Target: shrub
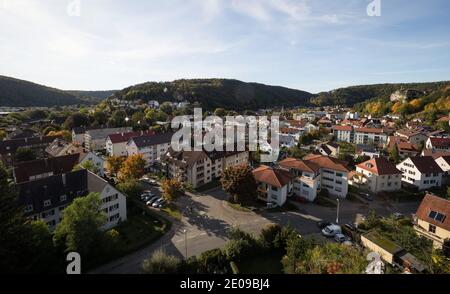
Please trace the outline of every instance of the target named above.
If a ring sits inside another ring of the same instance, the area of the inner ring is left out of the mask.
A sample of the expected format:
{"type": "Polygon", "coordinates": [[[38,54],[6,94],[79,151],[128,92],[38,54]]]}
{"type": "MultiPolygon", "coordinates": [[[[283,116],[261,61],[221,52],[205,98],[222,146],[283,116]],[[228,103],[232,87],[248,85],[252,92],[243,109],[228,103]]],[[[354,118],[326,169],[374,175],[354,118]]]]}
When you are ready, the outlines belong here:
{"type": "Polygon", "coordinates": [[[162,250],[156,250],[152,255],[152,256],[144,261],[142,267],[142,271],[147,274],[173,274],[178,273],[181,263],[180,259],[172,255],[168,255],[162,250]]]}
{"type": "Polygon", "coordinates": [[[277,237],[280,233],[282,229],[278,224],[268,224],[261,231],[259,239],[263,247],[269,249],[274,247],[274,243],[277,237]]]}

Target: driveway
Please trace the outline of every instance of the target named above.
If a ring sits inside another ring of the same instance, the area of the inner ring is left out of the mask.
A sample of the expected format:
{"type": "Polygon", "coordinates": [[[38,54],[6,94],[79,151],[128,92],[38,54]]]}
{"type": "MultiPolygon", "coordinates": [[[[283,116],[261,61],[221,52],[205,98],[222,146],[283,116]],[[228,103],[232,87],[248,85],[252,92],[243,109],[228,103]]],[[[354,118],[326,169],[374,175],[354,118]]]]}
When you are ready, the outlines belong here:
{"type": "MultiPolygon", "coordinates": [[[[229,207],[225,200],[229,197],[222,189],[217,188],[203,193],[188,193],[177,201],[182,210],[183,217],[181,221],[175,220],[171,230],[157,242],[127,256],[96,269],[91,273],[139,273],[142,262],[158,249],[163,249],[168,253],[182,258],[197,255],[205,251],[216,248],[222,248],[227,241],[227,230],[231,227],[235,226],[247,232],[257,235],[265,225],[272,223],[278,223],[282,225],[291,225],[302,235],[314,235],[321,234],[315,223],[320,220],[326,220],[334,222],[336,218],[336,208],[325,207],[309,203],[295,203],[299,207],[299,211],[285,212],[263,212],[259,213],[239,211],[229,207]]],[[[359,216],[368,214],[371,210],[375,210],[378,215],[387,216],[397,211],[407,215],[415,212],[419,204],[418,202],[397,203],[388,203],[379,200],[368,203],[353,202],[345,199],[341,200],[339,220],[340,225],[349,222],[353,223],[359,216]]],[[[158,188],[147,187],[158,194],[158,188]]]]}

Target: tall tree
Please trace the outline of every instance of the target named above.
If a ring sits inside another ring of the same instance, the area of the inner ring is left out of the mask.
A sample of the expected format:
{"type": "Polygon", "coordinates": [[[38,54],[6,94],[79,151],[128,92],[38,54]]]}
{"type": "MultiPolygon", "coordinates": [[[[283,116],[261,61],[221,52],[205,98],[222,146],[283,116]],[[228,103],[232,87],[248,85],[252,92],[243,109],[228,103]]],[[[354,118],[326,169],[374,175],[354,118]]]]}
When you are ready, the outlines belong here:
{"type": "Polygon", "coordinates": [[[142,177],[144,175],[145,171],[145,167],[146,163],[142,155],[143,154],[134,154],[136,155],[129,156],[124,162],[122,167],[119,172],[118,176],[120,181],[125,181],[129,180],[138,179],[142,177]]]}
{"type": "Polygon", "coordinates": [[[171,202],[175,201],[178,197],[184,194],[184,191],[182,183],[175,179],[166,179],[162,181],[161,186],[161,187],[163,191],[163,197],[166,201],[171,202]]]}
{"type": "Polygon", "coordinates": [[[389,159],[395,163],[398,163],[400,160],[399,152],[396,144],[393,144],[393,145],[389,151],[389,159]]]}
{"type": "Polygon", "coordinates": [[[220,181],[224,190],[229,193],[232,197],[233,202],[243,204],[249,203],[256,198],[256,183],[251,171],[249,167],[245,165],[230,167],[224,170],[220,181]]]}
{"type": "Polygon", "coordinates": [[[123,164],[126,159],[126,157],[112,156],[110,157],[108,157],[106,163],[106,168],[109,174],[113,175],[117,175],[117,174],[120,170],[122,168],[123,164]]]}
{"type": "Polygon", "coordinates": [[[65,249],[66,252],[76,251],[82,256],[90,256],[89,253],[92,253],[96,243],[100,242],[102,238],[102,233],[99,228],[106,222],[106,217],[100,209],[102,203],[98,193],[91,193],[84,197],[77,198],[68,206],[64,209],[62,221],[57,225],[54,236],[55,243],[65,249]]]}

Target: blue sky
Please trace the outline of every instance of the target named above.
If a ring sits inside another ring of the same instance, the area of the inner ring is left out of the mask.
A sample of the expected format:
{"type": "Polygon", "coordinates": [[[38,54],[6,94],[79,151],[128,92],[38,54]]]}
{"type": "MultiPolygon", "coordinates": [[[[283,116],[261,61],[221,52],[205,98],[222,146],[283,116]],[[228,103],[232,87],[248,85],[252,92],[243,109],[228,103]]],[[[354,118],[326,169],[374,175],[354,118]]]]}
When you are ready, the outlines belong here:
{"type": "Polygon", "coordinates": [[[222,77],[280,85],[315,92],[329,90],[344,86],[385,82],[404,82],[450,80],[450,0],[381,0],[381,16],[369,17],[365,9],[372,0],[168,0],[161,1],[67,0],[0,0],[0,74],[28,80],[64,89],[117,89],[147,81],[163,81],[181,78],[199,78],[222,77]],[[74,16],[77,10],[73,3],[80,2],[80,16],[74,16]]]}

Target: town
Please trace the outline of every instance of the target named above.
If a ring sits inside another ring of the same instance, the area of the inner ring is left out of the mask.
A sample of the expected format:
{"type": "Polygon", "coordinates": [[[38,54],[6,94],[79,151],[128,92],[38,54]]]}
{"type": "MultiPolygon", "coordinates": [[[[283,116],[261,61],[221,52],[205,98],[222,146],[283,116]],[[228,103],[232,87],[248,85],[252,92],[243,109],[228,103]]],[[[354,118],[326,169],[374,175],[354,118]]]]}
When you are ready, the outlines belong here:
{"type": "MultiPolygon", "coordinates": [[[[377,252],[383,262],[378,271],[385,273],[449,273],[450,209],[450,116],[442,115],[427,125],[426,118],[411,118],[400,112],[376,116],[366,109],[360,111],[344,106],[270,108],[240,113],[222,108],[206,111],[205,115],[225,116],[246,114],[279,117],[280,156],[273,162],[261,162],[261,156],[269,152],[263,145],[255,151],[222,150],[173,150],[171,140],[177,130],[170,128],[172,119],[178,116],[192,117],[198,103],[124,100],[111,97],[96,105],[76,107],[34,107],[3,110],[1,119],[2,202],[10,201],[3,210],[18,219],[13,225],[38,242],[24,245],[25,240],[9,240],[13,245],[52,253],[35,257],[29,268],[15,268],[16,271],[64,272],[64,253],[74,251],[81,255],[83,272],[94,273],[365,273],[367,266],[366,257],[369,252],[377,252]],[[321,264],[307,258],[312,252],[324,258],[321,264]],[[332,249],[336,255],[326,255],[332,249]]],[[[249,141],[249,128],[236,125],[246,132],[240,136],[249,141]]],[[[396,104],[399,93],[392,93],[390,99],[396,104]]],[[[210,130],[203,124],[203,133],[210,130]]]]}

